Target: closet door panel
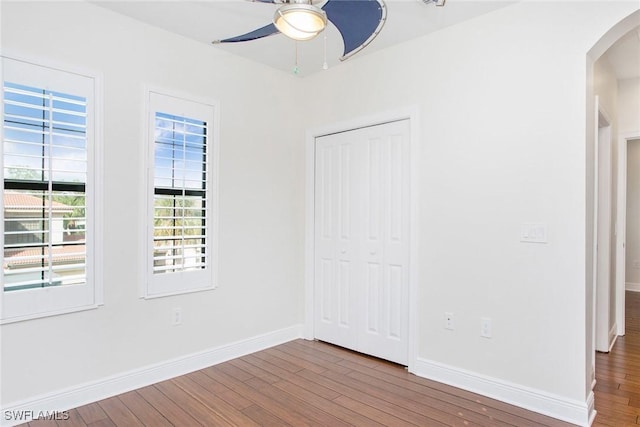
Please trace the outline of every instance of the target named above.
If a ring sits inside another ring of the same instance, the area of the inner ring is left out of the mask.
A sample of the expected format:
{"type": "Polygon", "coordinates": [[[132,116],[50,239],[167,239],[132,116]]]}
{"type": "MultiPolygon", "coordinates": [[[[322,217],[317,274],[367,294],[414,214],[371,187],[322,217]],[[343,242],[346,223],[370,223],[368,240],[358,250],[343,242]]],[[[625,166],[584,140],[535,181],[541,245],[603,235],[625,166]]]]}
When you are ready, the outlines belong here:
{"type": "Polygon", "coordinates": [[[316,138],[315,226],[316,230],[315,336],[319,339],[399,363],[408,364],[408,335],[409,183],[408,179],[409,153],[409,121],[399,121],[316,138]]]}

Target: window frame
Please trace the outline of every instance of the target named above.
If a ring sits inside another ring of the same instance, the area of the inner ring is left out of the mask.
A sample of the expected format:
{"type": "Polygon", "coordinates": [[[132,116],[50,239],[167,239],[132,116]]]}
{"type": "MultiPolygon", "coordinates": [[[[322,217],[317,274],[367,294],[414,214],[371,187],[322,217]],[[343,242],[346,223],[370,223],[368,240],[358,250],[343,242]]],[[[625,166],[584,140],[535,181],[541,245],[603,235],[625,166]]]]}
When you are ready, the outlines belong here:
{"type": "Polygon", "coordinates": [[[187,94],[182,92],[148,86],[144,87],[145,112],[145,156],[146,162],[144,222],[145,226],[145,275],[140,297],[147,299],[211,290],[217,288],[218,270],[218,242],[219,238],[218,219],[219,128],[219,105],[217,101],[187,94]],[[205,204],[207,233],[205,245],[209,263],[202,270],[174,272],[159,274],[153,273],[154,249],[155,143],[155,116],[157,112],[199,120],[206,122],[207,184],[205,204]]]}
{"type": "MultiPolygon", "coordinates": [[[[0,221],[2,228],[0,235],[0,242],[3,248],[5,224],[4,211],[4,124],[5,113],[4,102],[4,80],[22,85],[41,88],[56,92],[75,94],[81,93],[87,100],[87,128],[86,133],[87,149],[87,181],[85,185],[86,225],[86,253],[85,257],[86,279],[83,284],[4,291],[4,272],[0,280],[0,324],[4,324],[86,310],[94,309],[104,304],[102,248],[103,236],[103,164],[103,130],[102,126],[103,96],[102,75],[98,72],[36,58],[30,58],[23,55],[8,54],[4,52],[0,57],[0,99],[2,100],[0,108],[0,168],[3,172],[3,178],[0,184],[0,197],[2,208],[0,212],[0,221]]],[[[4,248],[0,258],[4,266],[4,248]]]]}

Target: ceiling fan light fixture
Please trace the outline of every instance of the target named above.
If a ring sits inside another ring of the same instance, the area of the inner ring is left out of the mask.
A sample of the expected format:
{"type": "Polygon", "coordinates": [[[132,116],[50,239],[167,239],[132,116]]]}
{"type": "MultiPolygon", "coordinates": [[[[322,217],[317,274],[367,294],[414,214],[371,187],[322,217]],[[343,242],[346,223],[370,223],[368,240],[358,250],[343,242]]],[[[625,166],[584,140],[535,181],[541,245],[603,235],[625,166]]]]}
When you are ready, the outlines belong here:
{"type": "Polygon", "coordinates": [[[312,39],[325,29],[327,21],[326,13],[321,9],[311,4],[299,3],[287,4],[280,7],[276,12],[274,18],[274,24],[277,29],[286,36],[295,40],[304,41],[312,39]]]}

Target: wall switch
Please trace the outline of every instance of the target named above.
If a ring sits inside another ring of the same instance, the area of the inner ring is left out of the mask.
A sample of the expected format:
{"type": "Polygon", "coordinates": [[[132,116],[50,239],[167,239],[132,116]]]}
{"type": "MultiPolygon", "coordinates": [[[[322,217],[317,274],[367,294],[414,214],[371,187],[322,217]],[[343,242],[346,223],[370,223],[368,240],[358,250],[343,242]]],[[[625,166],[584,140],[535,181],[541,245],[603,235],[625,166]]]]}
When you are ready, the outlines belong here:
{"type": "Polygon", "coordinates": [[[481,318],[481,336],[487,338],[491,338],[492,334],[492,329],[491,320],[492,319],[484,317],[486,318],[481,318]]]}
{"type": "Polygon", "coordinates": [[[636,269],[640,269],[640,261],[636,260],[634,261],[633,262],[633,268],[636,269]]]}
{"type": "Polygon", "coordinates": [[[182,322],[182,313],[181,308],[177,307],[179,308],[174,308],[172,311],[172,325],[180,325],[182,322]]]}
{"type": "Polygon", "coordinates": [[[547,225],[543,223],[523,223],[521,227],[520,241],[530,243],[547,243],[547,225]]]}
{"type": "Polygon", "coordinates": [[[445,316],[444,314],[445,320],[445,329],[453,330],[454,328],[454,317],[453,313],[449,312],[445,312],[445,316]]]}

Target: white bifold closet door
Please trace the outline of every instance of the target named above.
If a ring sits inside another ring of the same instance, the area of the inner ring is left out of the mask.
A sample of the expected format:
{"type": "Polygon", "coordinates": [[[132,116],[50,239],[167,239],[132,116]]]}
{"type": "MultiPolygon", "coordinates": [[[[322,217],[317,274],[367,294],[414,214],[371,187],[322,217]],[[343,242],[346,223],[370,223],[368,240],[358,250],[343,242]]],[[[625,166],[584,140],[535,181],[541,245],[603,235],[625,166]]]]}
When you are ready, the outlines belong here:
{"type": "Polygon", "coordinates": [[[408,365],[409,205],[409,120],[402,120],[316,138],[315,169],[315,235],[314,328],[315,338],[402,364],[408,365]]]}

